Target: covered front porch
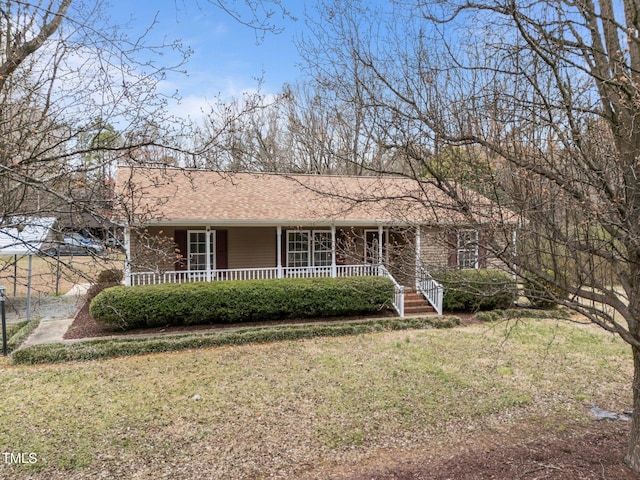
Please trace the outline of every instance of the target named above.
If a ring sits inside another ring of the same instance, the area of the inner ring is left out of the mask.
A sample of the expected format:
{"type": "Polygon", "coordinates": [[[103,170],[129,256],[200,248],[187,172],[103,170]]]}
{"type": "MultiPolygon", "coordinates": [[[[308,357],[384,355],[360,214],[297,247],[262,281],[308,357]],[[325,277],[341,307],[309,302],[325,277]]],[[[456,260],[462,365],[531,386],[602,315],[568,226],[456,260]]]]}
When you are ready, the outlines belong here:
{"type": "Polygon", "coordinates": [[[163,269],[137,263],[135,252],[142,248],[140,237],[128,231],[125,240],[128,256],[131,260],[127,265],[125,279],[127,285],[139,285],[261,279],[362,276],[380,275],[389,277],[395,284],[394,307],[400,316],[404,316],[405,286],[415,287],[429,302],[438,314],[442,314],[442,288],[420,266],[420,230],[413,229],[414,234],[408,239],[406,228],[401,229],[383,225],[342,226],[333,224],[291,227],[287,225],[259,226],[218,225],[214,226],[168,226],[146,229],[146,237],[158,235],[173,239],[178,254],[171,268],[163,269]]]}

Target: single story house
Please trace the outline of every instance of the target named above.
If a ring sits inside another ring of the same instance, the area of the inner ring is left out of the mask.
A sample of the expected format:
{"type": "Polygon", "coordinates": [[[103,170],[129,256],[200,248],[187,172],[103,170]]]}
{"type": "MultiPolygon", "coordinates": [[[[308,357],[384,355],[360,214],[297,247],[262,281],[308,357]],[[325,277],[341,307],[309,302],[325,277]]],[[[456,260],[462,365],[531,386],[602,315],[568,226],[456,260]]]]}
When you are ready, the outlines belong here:
{"type": "MultiPolygon", "coordinates": [[[[441,314],[442,289],[429,275],[430,270],[446,268],[481,268],[494,261],[483,251],[480,239],[485,233],[470,225],[470,213],[455,204],[433,184],[400,177],[368,177],[259,173],[235,173],[162,167],[137,167],[119,166],[117,180],[118,214],[125,229],[125,247],[127,255],[126,285],[155,283],[228,280],[237,279],[386,274],[395,280],[397,288],[396,304],[404,302],[404,287],[416,287],[441,314]]],[[[491,225],[491,229],[502,223],[493,203],[471,191],[461,188],[460,192],[476,210],[473,224],[491,225]]]]}

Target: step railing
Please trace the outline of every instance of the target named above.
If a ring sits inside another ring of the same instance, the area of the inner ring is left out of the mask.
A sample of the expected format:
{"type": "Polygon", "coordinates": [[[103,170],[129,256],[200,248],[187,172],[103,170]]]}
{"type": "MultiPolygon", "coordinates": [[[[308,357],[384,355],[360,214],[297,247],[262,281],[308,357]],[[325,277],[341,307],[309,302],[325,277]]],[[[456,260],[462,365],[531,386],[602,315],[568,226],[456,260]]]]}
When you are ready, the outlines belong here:
{"type": "Polygon", "coordinates": [[[396,311],[400,317],[404,317],[404,287],[400,285],[387,269],[382,264],[377,266],[378,271],[378,275],[387,277],[387,278],[391,279],[394,285],[394,293],[393,306],[396,311]]]}
{"type": "Polygon", "coordinates": [[[423,295],[432,306],[439,316],[443,314],[443,303],[444,289],[442,285],[438,282],[421,266],[418,266],[416,274],[416,291],[423,295]]]}

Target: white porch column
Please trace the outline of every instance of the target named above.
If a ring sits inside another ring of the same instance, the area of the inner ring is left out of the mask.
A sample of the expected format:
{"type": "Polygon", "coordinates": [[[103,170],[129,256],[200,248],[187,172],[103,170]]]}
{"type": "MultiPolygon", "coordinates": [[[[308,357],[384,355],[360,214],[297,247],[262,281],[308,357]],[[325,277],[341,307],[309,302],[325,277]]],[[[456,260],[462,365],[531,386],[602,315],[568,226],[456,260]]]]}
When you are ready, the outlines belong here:
{"type": "Polygon", "coordinates": [[[131,234],[129,226],[125,226],[124,231],[124,237],[125,259],[124,271],[125,275],[125,286],[131,286],[131,234]]]}
{"type": "Polygon", "coordinates": [[[383,239],[384,229],[382,225],[378,225],[378,264],[381,265],[383,264],[383,239]]]}
{"type": "Polygon", "coordinates": [[[331,228],[331,275],[333,278],[337,277],[336,254],[336,227],[332,223],[331,228]]]}
{"type": "Polygon", "coordinates": [[[206,242],[205,249],[206,258],[205,262],[206,274],[206,279],[209,283],[212,278],[211,271],[212,267],[211,262],[211,235],[212,233],[209,226],[206,227],[205,242],[206,242]]]}
{"type": "Polygon", "coordinates": [[[416,289],[419,285],[419,280],[421,264],[421,230],[420,225],[416,226],[415,241],[415,277],[416,289]]]}
{"type": "Polygon", "coordinates": [[[277,278],[283,278],[282,259],[282,226],[278,225],[277,227],[277,247],[276,245],[277,251],[277,278]]]}

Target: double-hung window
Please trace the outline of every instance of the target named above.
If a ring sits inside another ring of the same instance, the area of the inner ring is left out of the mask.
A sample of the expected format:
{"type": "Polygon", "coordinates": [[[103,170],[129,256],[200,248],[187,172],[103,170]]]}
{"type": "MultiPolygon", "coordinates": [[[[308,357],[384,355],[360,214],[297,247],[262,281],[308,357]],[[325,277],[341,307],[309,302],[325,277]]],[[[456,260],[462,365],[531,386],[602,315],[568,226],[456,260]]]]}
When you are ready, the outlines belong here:
{"type": "Polygon", "coordinates": [[[292,267],[330,266],[332,262],[332,237],[330,231],[322,230],[296,230],[287,232],[287,266],[292,267]]]}
{"type": "Polygon", "coordinates": [[[305,267],[310,265],[310,257],[309,253],[310,247],[310,236],[308,231],[289,231],[287,234],[287,265],[290,267],[305,267]]]}
{"type": "Polygon", "coordinates": [[[460,230],[457,235],[457,266],[461,269],[474,269],[478,268],[478,230],[460,230]]]}

